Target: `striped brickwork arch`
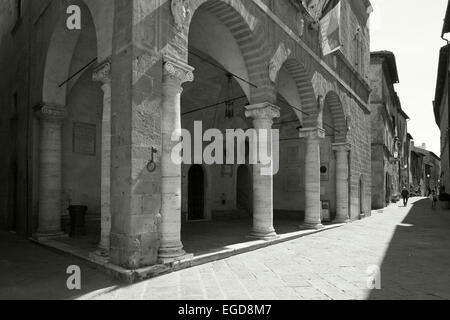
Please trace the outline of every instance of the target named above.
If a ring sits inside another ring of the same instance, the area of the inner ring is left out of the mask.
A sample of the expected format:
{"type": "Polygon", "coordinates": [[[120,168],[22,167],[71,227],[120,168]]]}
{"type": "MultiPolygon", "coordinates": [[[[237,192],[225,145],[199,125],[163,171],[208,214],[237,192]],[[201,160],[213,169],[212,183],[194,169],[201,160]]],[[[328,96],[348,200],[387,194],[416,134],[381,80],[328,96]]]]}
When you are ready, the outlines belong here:
{"type": "Polygon", "coordinates": [[[307,70],[301,63],[294,59],[288,59],[285,63],[283,67],[288,71],[295,81],[302,105],[300,106],[294,106],[296,107],[300,107],[305,114],[303,116],[303,127],[312,127],[316,126],[317,121],[318,109],[317,100],[315,96],[313,88],[310,81],[311,77],[307,70]]]}
{"type": "Polygon", "coordinates": [[[275,101],[276,97],[276,93],[273,84],[269,81],[268,68],[269,55],[268,44],[268,37],[263,25],[256,16],[250,13],[243,1],[233,0],[191,0],[190,5],[192,17],[199,8],[204,9],[216,16],[229,30],[236,40],[246,64],[250,82],[256,85],[258,88],[251,87],[251,103],[255,103],[269,101],[275,101]]]}
{"type": "Polygon", "coordinates": [[[341,101],[337,93],[331,91],[326,94],[325,100],[325,108],[329,109],[332,115],[333,119],[333,126],[334,126],[333,130],[335,138],[335,143],[345,143],[347,139],[347,133],[348,129],[347,122],[343,109],[341,101]]]}

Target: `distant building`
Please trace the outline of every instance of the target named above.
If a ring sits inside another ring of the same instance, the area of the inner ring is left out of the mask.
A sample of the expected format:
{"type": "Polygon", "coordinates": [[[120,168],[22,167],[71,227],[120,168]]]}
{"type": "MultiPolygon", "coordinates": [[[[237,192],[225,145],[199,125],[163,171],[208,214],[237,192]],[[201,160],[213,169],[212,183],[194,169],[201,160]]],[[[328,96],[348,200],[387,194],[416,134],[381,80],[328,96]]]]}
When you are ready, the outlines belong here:
{"type": "Polygon", "coordinates": [[[400,100],[394,88],[394,84],[399,82],[395,56],[392,52],[384,51],[379,52],[373,52],[371,55],[371,64],[370,81],[372,89],[371,104],[372,146],[372,208],[379,209],[384,207],[389,203],[398,199],[400,195],[402,187],[409,184],[409,142],[407,127],[408,116],[402,109],[400,100]]]}
{"type": "MultiPolygon", "coordinates": [[[[448,192],[450,189],[450,161],[449,132],[450,128],[449,107],[449,102],[450,98],[449,91],[449,56],[449,51],[450,45],[448,44],[440,49],[440,53],[438,70],[436,88],[435,98],[433,103],[436,122],[441,132],[441,160],[442,170],[440,175],[441,185],[448,192]]],[[[449,4],[444,21],[444,26],[442,32],[442,36],[445,34],[450,32],[450,1],[449,4]]]]}
{"type": "Polygon", "coordinates": [[[441,159],[433,152],[426,150],[426,145],[423,144],[421,147],[416,147],[412,142],[411,149],[411,178],[412,176],[411,192],[419,196],[428,196],[430,190],[434,190],[438,192],[440,189],[441,177],[441,159]]]}

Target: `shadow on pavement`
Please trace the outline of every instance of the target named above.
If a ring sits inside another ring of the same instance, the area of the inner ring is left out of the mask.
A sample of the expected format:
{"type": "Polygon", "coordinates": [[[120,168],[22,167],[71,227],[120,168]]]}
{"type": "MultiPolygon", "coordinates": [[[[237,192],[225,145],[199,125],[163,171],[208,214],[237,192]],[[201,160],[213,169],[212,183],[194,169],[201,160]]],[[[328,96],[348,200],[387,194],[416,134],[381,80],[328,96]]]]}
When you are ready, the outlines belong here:
{"type": "Polygon", "coordinates": [[[56,253],[50,250],[41,247],[10,233],[0,231],[0,300],[50,300],[73,299],[91,292],[119,285],[106,275],[99,271],[94,269],[89,265],[78,259],[56,253]],[[70,265],[78,265],[81,269],[82,290],[68,291],[66,283],[69,276],[66,271],[70,265]]]}
{"type": "Polygon", "coordinates": [[[381,290],[373,290],[368,298],[374,300],[409,299],[450,299],[450,211],[442,209],[445,203],[439,203],[436,211],[431,210],[431,202],[425,198],[414,203],[409,213],[402,223],[398,225],[390,244],[381,267],[381,290]]]}
{"type": "MultiPolygon", "coordinates": [[[[255,240],[248,237],[251,233],[253,221],[251,217],[244,217],[246,218],[215,220],[213,221],[204,221],[183,223],[181,232],[183,245],[186,251],[197,256],[203,254],[223,251],[232,245],[243,244],[255,240]]],[[[300,231],[300,227],[304,220],[304,212],[276,211],[274,215],[274,227],[278,235],[286,235],[300,231]]],[[[332,223],[326,224],[331,225],[332,223]]]]}

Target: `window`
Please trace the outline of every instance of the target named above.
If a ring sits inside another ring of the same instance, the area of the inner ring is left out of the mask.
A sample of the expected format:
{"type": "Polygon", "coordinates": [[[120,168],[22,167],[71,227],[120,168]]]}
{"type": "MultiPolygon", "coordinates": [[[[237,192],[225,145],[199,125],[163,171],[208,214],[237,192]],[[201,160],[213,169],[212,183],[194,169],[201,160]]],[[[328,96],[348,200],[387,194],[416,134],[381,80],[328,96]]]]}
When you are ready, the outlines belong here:
{"type": "Polygon", "coordinates": [[[359,70],[360,64],[360,30],[361,29],[357,28],[354,41],[355,41],[355,65],[357,70],[359,70]]]}
{"type": "Polygon", "coordinates": [[[354,41],[356,43],[354,44],[355,50],[355,58],[354,56],[355,62],[355,67],[358,72],[362,75],[364,75],[364,49],[362,33],[360,26],[356,30],[354,41]]]}

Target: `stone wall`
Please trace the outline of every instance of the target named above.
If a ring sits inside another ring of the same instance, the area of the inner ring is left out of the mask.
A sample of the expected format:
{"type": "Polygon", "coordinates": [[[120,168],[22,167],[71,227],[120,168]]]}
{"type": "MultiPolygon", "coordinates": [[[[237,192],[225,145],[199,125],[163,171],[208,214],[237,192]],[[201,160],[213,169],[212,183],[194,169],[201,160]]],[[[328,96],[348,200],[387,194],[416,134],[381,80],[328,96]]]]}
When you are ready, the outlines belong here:
{"type": "Polygon", "coordinates": [[[98,85],[92,81],[92,68],[89,68],[79,79],[68,95],[67,100],[67,105],[69,114],[63,125],[63,203],[62,214],[67,213],[67,209],[69,205],[84,205],[88,207],[88,214],[100,216],[100,209],[101,135],[102,93],[98,85]]]}
{"type": "Polygon", "coordinates": [[[30,153],[28,152],[32,137],[28,134],[30,126],[29,117],[31,111],[29,107],[29,95],[30,57],[28,36],[29,28],[29,22],[26,18],[29,14],[29,6],[24,2],[22,6],[22,19],[17,18],[16,1],[9,0],[1,2],[0,13],[0,63],[2,71],[2,76],[0,80],[0,105],[4,106],[0,121],[0,142],[5,152],[0,153],[0,178],[3,183],[0,189],[0,224],[16,231],[22,235],[26,235],[29,225],[32,224],[32,219],[28,219],[27,214],[30,207],[30,190],[27,185],[29,160],[30,153]]]}
{"type": "Polygon", "coordinates": [[[368,79],[370,67],[370,33],[368,24],[362,24],[361,16],[359,19],[352,9],[352,6],[349,1],[341,1],[342,5],[341,17],[343,52],[354,68],[360,72],[362,77],[367,81],[368,79]]]}
{"type": "MultiPolygon", "coordinates": [[[[449,117],[448,94],[448,90],[445,90],[443,96],[441,105],[439,109],[441,114],[440,114],[441,148],[441,170],[442,174],[441,180],[442,186],[445,186],[446,193],[450,193],[450,152],[449,148],[450,138],[450,133],[448,129],[449,123],[449,117]]],[[[444,88],[448,87],[447,83],[446,81],[444,88]]]]}

